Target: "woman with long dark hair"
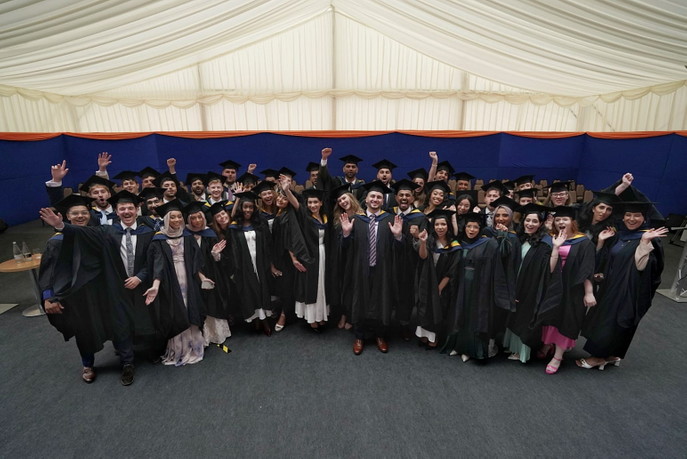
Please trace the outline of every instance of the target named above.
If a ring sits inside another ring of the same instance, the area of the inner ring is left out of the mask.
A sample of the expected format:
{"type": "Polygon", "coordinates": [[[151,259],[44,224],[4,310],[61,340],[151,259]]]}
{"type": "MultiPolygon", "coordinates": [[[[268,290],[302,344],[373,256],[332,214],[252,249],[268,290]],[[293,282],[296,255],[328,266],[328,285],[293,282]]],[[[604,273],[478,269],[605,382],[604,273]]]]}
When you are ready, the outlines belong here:
{"type": "MultiPolygon", "coordinates": [[[[611,218],[615,209],[619,206],[620,200],[615,194],[602,192],[594,192],[595,196],[594,200],[583,205],[577,215],[576,220],[578,224],[579,231],[585,233],[590,240],[596,245],[598,242],[598,235],[608,227],[615,227],[615,218],[611,218]]],[[[598,250],[602,246],[597,246],[598,250]]]]}
{"type": "Polygon", "coordinates": [[[544,223],[546,214],[549,209],[535,204],[529,204],[516,210],[521,216],[521,224],[517,234],[521,247],[520,263],[517,267],[517,281],[515,293],[515,312],[509,313],[503,344],[505,349],[511,353],[509,360],[520,360],[523,364],[529,360],[531,349],[538,349],[541,345],[541,326],[539,322],[539,316],[559,304],[562,293],[562,282],[559,262],[552,267],[553,245],[552,240],[544,223]]]}
{"type": "Polygon", "coordinates": [[[484,214],[469,213],[462,216],[464,220],[463,229],[458,238],[460,246],[460,259],[456,271],[455,280],[457,287],[455,298],[450,304],[447,314],[448,339],[442,349],[442,353],[460,354],[464,363],[471,358],[480,359],[488,359],[489,338],[492,333],[492,322],[495,308],[509,310],[508,289],[502,263],[500,262],[499,245],[496,240],[481,234],[484,223],[484,214]]]}
{"type": "Polygon", "coordinates": [[[588,369],[597,367],[602,371],[607,364],[619,366],[620,360],[624,358],[636,331],[640,321],[650,308],[654,294],[661,281],[661,275],[664,265],[664,255],[660,238],[667,236],[668,229],[663,227],[656,229],[650,228],[647,216],[652,203],[640,202],[626,202],[621,205],[624,209],[623,220],[617,232],[610,227],[599,233],[598,237],[601,248],[600,256],[604,261],[604,276],[600,286],[599,303],[586,318],[582,334],[588,339],[584,348],[592,357],[578,360],[576,365],[588,369]]]}
{"type": "MultiPolygon", "coordinates": [[[[455,290],[455,276],[459,258],[460,245],[454,238],[451,219],[455,215],[453,211],[443,210],[435,210],[427,217],[431,220],[429,233],[425,228],[417,234],[418,239],[413,245],[417,251],[420,259],[416,272],[415,303],[417,307],[417,317],[420,324],[416,330],[416,335],[420,340],[420,345],[425,344],[428,349],[435,349],[439,342],[438,336],[442,330],[444,319],[455,290]]],[[[417,233],[418,226],[411,226],[411,233],[417,233]]]]}
{"type": "Polygon", "coordinates": [[[269,277],[275,274],[271,265],[271,250],[272,242],[268,226],[260,217],[256,204],[257,197],[253,192],[249,191],[235,194],[239,199],[235,202],[236,212],[236,220],[231,223],[228,228],[228,236],[229,242],[226,249],[233,260],[234,279],[243,317],[246,322],[255,322],[256,332],[262,330],[267,337],[271,336],[271,329],[267,319],[272,316],[270,288],[268,281],[269,277]]]}
{"type": "Polygon", "coordinates": [[[545,358],[552,350],[554,355],[546,368],[546,374],[554,374],[558,371],[565,351],[574,348],[575,342],[579,335],[587,309],[596,305],[592,281],[595,270],[595,251],[593,243],[582,233],[580,233],[574,218],[576,209],[569,207],[557,207],[553,209],[555,213],[554,224],[553,251],[551,258],[552,267],[560,260],[562,268],[563,296],[560,304],[542,315],[542,341],[544,345],[537,357],[545,358]]]}
{"type": "Polygon", "coordinates": [[[329,283],[327,277],[326,267],[330,230],[327,217],[322,211],[324,191],[313,189],[303,190],[303,196],[306,200],[306,206],[302,205],[288,187],[286,181],[280,179],[280,183],[290,204],[295,210],[310,260],[298,260],[305,265],[306,271],[296,273],[295,311],[297,316],[306,320],[312,330],[318,333],[328,319],[329,313],[329,305],[327,292],[329,283]]]}

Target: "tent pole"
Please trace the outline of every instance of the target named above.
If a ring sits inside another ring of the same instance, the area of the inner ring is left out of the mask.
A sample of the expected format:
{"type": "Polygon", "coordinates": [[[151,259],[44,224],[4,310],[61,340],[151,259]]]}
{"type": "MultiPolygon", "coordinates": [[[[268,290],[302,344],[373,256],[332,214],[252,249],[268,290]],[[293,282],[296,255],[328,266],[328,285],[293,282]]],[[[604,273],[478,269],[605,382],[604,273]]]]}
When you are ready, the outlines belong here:
{"type": "MultiPolygon", "coordinates": [[[[331,57],[332,61],[331,65],[332,79],[332,90],[336,89],[337,84],[336,79],[336,30],[335,26],[336,22],[336,14],[334,6],[330,4],[330,8],[332,13],[332,34],[331,38],[332,42],[332,48],[331,57]]],[[[336,107],[337,101],[336,97],[332,94],[332,113],[331,130],[337,130],[336,115],[336,107]]]]}

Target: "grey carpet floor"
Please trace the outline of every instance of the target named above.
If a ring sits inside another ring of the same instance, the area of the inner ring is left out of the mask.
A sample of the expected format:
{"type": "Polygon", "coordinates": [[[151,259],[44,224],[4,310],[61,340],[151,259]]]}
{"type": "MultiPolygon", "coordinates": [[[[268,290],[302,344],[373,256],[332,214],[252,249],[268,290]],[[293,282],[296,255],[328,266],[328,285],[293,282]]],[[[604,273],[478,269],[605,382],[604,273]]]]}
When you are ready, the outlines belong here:
{"type": "MultiPolygon", "coordinates": [[[[353,335],[333,328],[317,336],[300,322],[269,338],[251,333],[247,327],[235,327],[228,343],[232,351],[228,354],[210,347],[203,362],[184,368],[167,367],[137,360],[136,382],[130,387],[120,386],[118,360],[110,346],[96,356],[97,380],[89,386],[80,381],[80,359],[74,342],[65,343],[45,318],[24,318],[20,311],[33,302],[26,273],[0,275],[0,303],[20,303],[0,318],[0,457],[380,457],[515,457],[530,458],[687,457],[685,334],[687,304],[676,304],[657,294],[653,307],[642,323],[622,367],[602,371],[577,369],[573,359],[585,355],[580,346],[568,354],[557,376],[545,375],[545,363],[536,360],[524,365],[499,356],[482,365],[418,348],[416,343],[390,339],[390,352],[383,356],[371,342],[360,357],[352,354],[353,335]]],[[[32,246],[42,246],[52,232],[36,221],[12,228],[0,236],[0,260],[10,259],[12,242],[25,240],[32,246]]],[[[672,281],[681,248],[668,245],[666,253],[669,266],[664,275],[664,288],[672,281]]]]}

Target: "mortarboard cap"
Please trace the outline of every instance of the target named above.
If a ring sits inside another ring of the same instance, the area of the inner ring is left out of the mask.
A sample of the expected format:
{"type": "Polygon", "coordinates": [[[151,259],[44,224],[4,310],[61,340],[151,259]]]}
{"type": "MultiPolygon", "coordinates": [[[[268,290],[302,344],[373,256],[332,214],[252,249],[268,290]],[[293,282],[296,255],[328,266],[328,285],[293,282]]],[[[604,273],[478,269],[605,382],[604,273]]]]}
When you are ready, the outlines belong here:
{"type": "Polygon", "coordinates": [[[280,175],[283,175],[288,176],[292,178],[296,176],[298,174],[297,173],[286,167],[282,167],[279,171],[280,175]]]}
{"type": "Polygon", "coordinates": [[[82,185],[79,189],[83,191],[88,193],[91,187],[97,185],[101,185],[106,187],[111,190],[115,185],[115,183],[102,177],[95,175],[90,176],[82,185]]]}
{"type": "Polygon", "coordinates": [[[529,183],[533,181],[534,175],[523,175],[513,180],[514,183],[518,186],[525,183],[529,183]]]}
{"type": "Polygon", "coordinates": [[[205,176],[205,182],[208,186],[212,181],[219,180],[223,185],[226,181],[226,177],[213,171],[208,171],[206,175],[205,176]]]}
{"type": "Polygon", "coordinates": [[[425,189],[428,194],[430,194],[434,188],[440,188],[447,196],[450,192],[450,188],[446,182],[442,180],[438,180],[440,181],[427,182],[425,185],[425,189]]]}
{"type": "Polygon", "coordinates": [[[536,194],[537,190],[533,188],[529,189],[521,190],[517,192],[518,198],[528,197],[534,199],[536,198],[536,194]]]}
{"type": "Polygon", "coordinates": [[[502,195],[504,195],[508,193],[508,189],[503,185],[503,183],[497,180],[488,183],[487,185],[483,186],[483,191],[484,189],[485,193],[492,189],[498,190],[502,195]]]}
{"type": "Polygon", "coordinates": [[[213,216],[221,212],[222,211],[226,211],[226,206],[227,202],[225,201],[215,202],[212,206],[209,207],[208,212],[213,216]]]}
{"type": "Polygon", "coordinates": [[[72,194],[57,202],[54,206],[58,212],[65,216],[68,211],[73,207],[80,206],[84,206],[90,210],[91,206],[91,199],[85,196],[77,194],[72,194]]]}
{"type": "Polygon", "coordinates": [[[465,200],[465,196],[472,200],[473,204],[473,205],[477,205],[478,200],[478,196],[479,190],[463,190],[459,191],[456,191],[456,199],[455,201],[457,206],[464,198],[465,200]]]}
{"type": "Polygon", "coordinates": [[[127,180],[136,180],[136,176],[138,175],[138,172],[134,171],[122,171],[112,178],[117,179],[122,181],[127,180]]]}
{"type": "Polygon", "coordinates": [[[620,198],[613,193],[610,193],[598,191],[594,191],[595,199],[599,202],[612,206],[622,203],[621,202],[620,198]]]}
{"type": "Polygon", "coordinates": [[[340,158],[339,159],[345,163],[343,164],[353,164],[357,165],[359,162],[363,161],[362,159],[354,155],[349,154],[340,158]]]}
{"type": "Polygon", "coordinates": [[[484,226],[485,220],[486,215],[482,213],[472,212],[472,211],[465,214],[460,215],[458,216],[462,221],[466,223],[471,222],[476,222],[480,224],[482,226],[484,226]]]}
{"type": "Polygon", "coordinates": [[[134,194],[126,190],[122,190],[109,198],[108,201],[115,209],[118,203],[131,203],[137,206],[144,200],[137,195],[134,194]]]}
{"type": "Polygon", "coordinates": [[[276,185],[274,182],[266,181],[262,181],[251,190],[251,191],[259,197],[262,192],[269,190],[273,190],[276,185]]]}
{"type": "Polygon", "coordinates": [[[575,207],[567,206],[557,206],[552,209],[552,211],[555,215],[555,217],[569,217],[574,220],[576,213],[576,209],[575,207]]]}
{"type": "Polygon", "coordinates": [[[346,184],[339,186],[331,190],[330,194],[330,198],[334,201],[339,200],[337,199],[346,193],[351,193],[351,188],[350,184],[346,184]]]}
{"type": "Polygon", "coordinates": [[[150,176],[154,177],[158,177],[160,174],[160,172],[156,170],[151,167],[145,167],[145,168],[140,171],[139,171],[137,175],[143,179],[150,176]]]}
{"type": "Polygon", "coordinates": [[[144,189],[139,193],[139,197],[140,197],[147,201],[149,199],[156,197],[163,200],[164,193],[164,189],[157,187],[149,187],[144,189]]]}
{"type": "Polygon", "coordinates": [[[225,169],[231,169],[238,170],[241,166],[240,164],[232,160],[227,160],[218,164],[225,169]]]}
{"type": "Polygon", "coordinates": [[[279,175],[279,171],[274,169],[269,168],[260,172],[260,174],[262,174],[267,178],[272,177],[276,179],[278,179],[279,175]]]}
{"type": "Polygon", "coordinates": [[[156,209],[157,214],[162,218],[168,213],[172,211],[177,210],[183,213],[184,208],[182,203],[178,199],[174,199],[174,200],[159,206],[156,209]]]}
{"type": "Polygon", "coordinates": [[[426,182],[428,179],[428,173],[424,168],[421,168],[408,172],[407,176],[408,175],[409,176],[411,180],[417,178],[421,178],[426,182]]]}
{"type": "Polygon", "coordinates": [[[316,198],[320,200],[321,201],[323,201],[324,197],[324,192],[323,190],[310,188],[309,189],[303,190],[302,194],[306,199],[309,198],[316,198]]]}
{"type": "Polygon", "coordinates": [[[163,183],[171,180],[172,181],[178,186],[179,183],[176,177],[176,174],[172,174],[168,171],[165,171],[165,172],[159,175],[154,181],[155,186],[160,187],[161,187],[163,183]]]}
{"type": "Polygon", "coordinates": [[[378,170],[386,168],[392,171],[397,167],[395,164],[388,160],[384,159],[375,163],[371,166],[378,170]]]}
{"type": "Polygon", "coordinates": [[[455,170],[449,162],[450,161],[442,161],[437,164],[437,171],[444,170],[448,171],[449,175],[449,176],[454,174],[455,170]]]}
{"type": "Polygon", "coordinates": [[[549,187],[551,193],[568,192],[569,190],[569,185],[573,182],[569,181],[564,181],[566,182],[556,182],[552,183],[549,187]]]}
{"type": "Polygon", "coordinates": [[[190,186],[197,180],[201,180],[205,185],[206,183],[206,174],[191,172],[187,174],[185,183],[190,186]]]}
{"type": "Polygon", "coordinates": [[[375,191],[376,192],[380,192],[384,194],[390,193],[393,191],[387,187],[381,180],[376,180],[362,185],[363,188],[369,192],[375,191]]]}
{"type": "Polygon", "coordinates": [[[238,193],[234,193],[234,195],[237,199],[241,199],[241,201],[250,201],[254,202],[259,198],[256,194],[251,191],[243,191],[245,192],[238,193]]]}
{"type": "Polygon", "coordinates": [[[250,182],[257,184],[258,182],[258,177],[252,173],[246,172],[245,173],[238,177],[236,181],[239,183],[244,184],[250,182]]]}
{"type": "Polygon", "coordinates": [[[199,212],[205,212],[209,209],[205,204],[205,203],[199,201],[195,201],[186,205],[183,209],[183,213],[188,216],[189,215],[199,212]]]}
{"type": "Polygon", "coordinates": [[[492,202],[491,205],[493,208],[502,207],[506,207],[510,209],[512,211],[519,207],[518,203],[512,199],[506,196],[501,196],[500,198],[492,202]]]}
{"type": "Polygon", "coordinates": [[[319,170],[320,164],[315,162],[309,162],[305,170],[309,172],[311,172],[314,170],[319,170]]]}
{"type": "Polygon", "coordinates": [[[404,178],[390,185],[390,186],[394,191],[397,195],[402,189],[413,191],[421,186],[415,183],[410,180],[404,178]]]}
{"type": "Polygon", "coordinates": [[[454,174],[455,179],[457,180],[466,181],[470,181],[475,178],[474,176],[466,172],[459,172],[454,174]]]}
{"type": "Polygon", "coordinates": [[[545,214],[551,211],[553,209],[534,203],[530,203],[523,206],[518,207],[515,211],[521,214],[523,217],[527,215],[532,213],[545,214]]]}
{"type": "Polygon", "coordinates": [[[450,221],[454,213],[453,211],[446,209],[435,209],[427,215],[427,218],[431,219],[440,218],[445,218],[446,220],[450,221]]]}

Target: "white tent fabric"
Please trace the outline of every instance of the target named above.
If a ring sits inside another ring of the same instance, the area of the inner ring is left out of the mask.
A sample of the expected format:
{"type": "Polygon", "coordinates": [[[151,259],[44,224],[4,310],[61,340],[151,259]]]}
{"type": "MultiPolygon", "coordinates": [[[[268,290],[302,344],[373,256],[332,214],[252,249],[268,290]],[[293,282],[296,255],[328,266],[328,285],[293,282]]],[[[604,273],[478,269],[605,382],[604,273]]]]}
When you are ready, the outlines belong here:
{"type": "Polygon", "coordinates": [[[528,1],[314,0],[154,1],[78,0],[20,0],[0,5],[0,131],[32,131],[281,130],[363,129],[587,130],[602,131],[687,129],[687,86],[687,5],[666,0],[610,2],[584,1],[528,1]]]}

